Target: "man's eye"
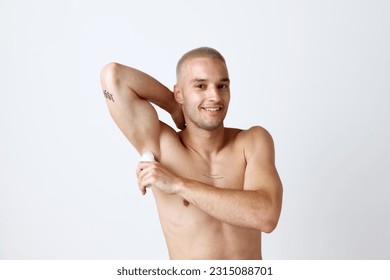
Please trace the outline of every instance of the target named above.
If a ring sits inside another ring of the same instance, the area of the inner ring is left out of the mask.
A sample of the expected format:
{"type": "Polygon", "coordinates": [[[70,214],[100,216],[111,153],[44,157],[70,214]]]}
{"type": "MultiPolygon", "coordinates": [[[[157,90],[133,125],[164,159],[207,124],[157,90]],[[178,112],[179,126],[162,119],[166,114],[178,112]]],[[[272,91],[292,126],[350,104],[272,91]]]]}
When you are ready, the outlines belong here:
{"type": "Polygon", "coordinates": [[[226,89],[229,87],[227,85],[223,84],[221,85],[219,85],[218,88],[222,89],[226,89]]]}
{"type": "Polygon", "coordinates": [[[203,89],[207,87],[203,84],[198,84],[194,86],[197,88],[203,89]]]}

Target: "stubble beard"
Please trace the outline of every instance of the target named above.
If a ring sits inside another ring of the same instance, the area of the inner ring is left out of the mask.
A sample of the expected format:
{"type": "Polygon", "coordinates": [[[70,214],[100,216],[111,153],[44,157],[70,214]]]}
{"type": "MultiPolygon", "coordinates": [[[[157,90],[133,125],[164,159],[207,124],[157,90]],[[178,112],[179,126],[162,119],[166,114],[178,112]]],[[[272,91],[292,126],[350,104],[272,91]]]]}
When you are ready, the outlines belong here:
{"type": "Polygon", "coordinates": [[[198,126],[199,127],[205,130],[210,131],[216,130],[218,128],[222,126],[223,126],[223,120],[219,122],[215,122],[211,123],[212,122],[207,122],[201,119],[197,124],[198,126]]]}
{"type": "MultiPolygon", "coordinates": [[[[195,124],[195,126],[208,131],[212,131],[217,129],[222,126],[223,126],[226,114],[226,112],[220,120],[212,122],[210,121],[205,120],[197,110],[198,109],[191,108],[187,108],[186,112],[185,113],[186,123],[191,122],[195,124]]],[[[185,108],[182,109],[185,110],[185,108]]]]}

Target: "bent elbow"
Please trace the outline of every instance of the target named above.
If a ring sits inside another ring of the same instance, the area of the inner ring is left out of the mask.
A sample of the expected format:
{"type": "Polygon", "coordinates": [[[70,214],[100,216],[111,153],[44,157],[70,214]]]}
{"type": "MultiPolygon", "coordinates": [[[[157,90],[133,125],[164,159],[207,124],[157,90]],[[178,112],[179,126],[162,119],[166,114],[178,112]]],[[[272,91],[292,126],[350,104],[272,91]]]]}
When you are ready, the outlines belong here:
{"type": "Polygon", "coordinates": [[[274,231],[277,226],[279,218],[279,215],[271,215],[267,216],[261,215],[260,217],[258,216],[256,220],[257,222],[255,227],[258,230],[265,233],[270,233],[274,231]]]}
{"type": "Polygon", "coordinates": [[[261,231],[268,234],[272,232],[273,232],[276,227],[278,222],[276,221],[278,220],[274,220],[270,219],[272,220],[267,221],[261,226],[260,231],[261,231]]]}
{"type": "Polygon", "coordinates": [[[102,71],[101,69],[100,80],[103,87],[104,87],[112,85],[116,85],[120,80],[119,77],[120,69],[121,65],[115,62],[111,62],[103,67],[102,71]]]}

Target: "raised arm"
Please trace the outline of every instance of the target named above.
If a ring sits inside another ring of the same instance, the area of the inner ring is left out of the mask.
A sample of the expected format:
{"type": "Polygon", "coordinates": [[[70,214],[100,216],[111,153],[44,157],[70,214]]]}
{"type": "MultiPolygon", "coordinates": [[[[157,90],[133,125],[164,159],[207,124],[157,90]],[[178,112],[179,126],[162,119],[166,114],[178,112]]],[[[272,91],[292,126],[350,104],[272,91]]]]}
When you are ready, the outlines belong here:
{"type": "Polygon", "coordinates": [[[140,154],[150,150],[158,159],[160,154],[160,149],[159,144],[161,125],[156,111],[150,102],[154,103],[171,114],[178,128],[184,128],[184,121],[180,106],[175,100],[171,91],[159,82],[147,74],[133,68],[116,63],[111,63],[104,67],[101,73],[101,84],[111,116],[119,128],[140,154]]]}

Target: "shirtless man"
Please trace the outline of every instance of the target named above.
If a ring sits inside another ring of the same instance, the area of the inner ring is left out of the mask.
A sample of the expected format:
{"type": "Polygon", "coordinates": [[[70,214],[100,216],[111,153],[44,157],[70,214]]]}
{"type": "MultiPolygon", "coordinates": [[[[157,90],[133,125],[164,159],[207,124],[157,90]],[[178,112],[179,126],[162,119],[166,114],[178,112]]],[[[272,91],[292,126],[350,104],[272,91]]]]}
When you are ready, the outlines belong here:
{"type": "Polygon", "coordinates": [[[155,156],[156,162],[139,162],[136,172],[140,189],[143,195],[150,186],[155,198],[161,224],[171,259],[261,259],[261,232],[271,233],[275,228],[281,212],[282,196],[282,185],[274,163],[274,149],[272,137],[264,128],[258,126],[245,130],[224,127],[223,122],[227,112],[230,99],[229,77],[227,67],[223,56],[212,48],[199,48],[186,53],[177,64],[177,81],[173,93],[152,77],[136,69],[115,63],[108,64],[102,71],[101,82],[111,116],[124,134],[140,154],[150,150],[155,156]],[[178,132],[158,119],[157,113],[150,102],[169,112],[180,131],[178,132]]]}

